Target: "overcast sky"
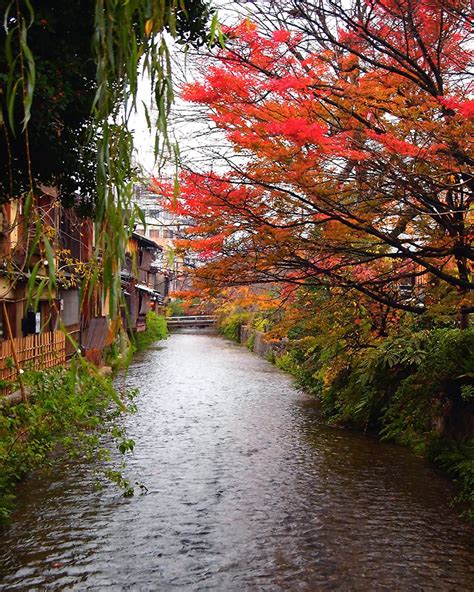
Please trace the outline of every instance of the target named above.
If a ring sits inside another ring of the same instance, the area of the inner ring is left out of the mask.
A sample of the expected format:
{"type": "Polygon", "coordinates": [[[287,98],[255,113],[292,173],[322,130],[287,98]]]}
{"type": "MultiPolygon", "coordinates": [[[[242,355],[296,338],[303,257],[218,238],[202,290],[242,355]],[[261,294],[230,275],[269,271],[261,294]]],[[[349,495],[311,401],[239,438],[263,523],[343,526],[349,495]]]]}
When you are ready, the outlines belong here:
{"type": "MultiPolygon", "coordinates": [[[[170,123],[171,135],[176,138],[180,148],[182,159],[186,162],[193,161],[195,167],[213,164],[209,162],[205,163],[203,159],[210,159],[209,155],[203,156],[205,145],[212,145],[215,150],[225,150],[225,138],[216,138],[209,127],[209,123],[204,122],[202,116],[202,108],[194,104],[185,104],[179,98],[179,87],[185,81],[191,81],[199,77],[197,70],[197,57],[193,51],[185,58],[182,49],[176,45],[172,51],[174,58],[173,75],[175,86],[176,99],[170,123]]],[[[143,75],[140,85],[137,105],[138,109],[131,119],[131,128],[134,132],[135,160],[149,175],[158,174],[154,161],[154,144],[155,132],[148,130],[142,102],[146,104],[149,110],[153,111],[150,81],[143,75]]],[[[223,0],[214,0],[213,5],[217,7],[220,22],[228,24],[235,21],[244,14],[247,14],[253,2],[223,2],[223,0]]],[[[172,49],[172,39],[169,44],[172,49]]]]}

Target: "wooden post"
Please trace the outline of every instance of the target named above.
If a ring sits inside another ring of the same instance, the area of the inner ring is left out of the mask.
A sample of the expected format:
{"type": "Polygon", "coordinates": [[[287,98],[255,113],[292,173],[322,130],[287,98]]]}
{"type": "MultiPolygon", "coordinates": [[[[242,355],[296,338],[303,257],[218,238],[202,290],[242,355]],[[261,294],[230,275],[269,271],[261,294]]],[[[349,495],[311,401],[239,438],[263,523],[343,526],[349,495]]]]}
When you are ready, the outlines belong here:
{"type": "Polygon", "coordinates": [[[21,369],[18,360],[11,328],[10,320],[8,316],[5,301],[2,302],[3,308],[3,313],[5,321],[7,328],[8,335],[12,350],[12,353],[15,365],[17,371],[21,394],[23,400],[25,403],[28,399],[26,392],[21,375],[21,369]]]}
{"type": "Polygon", "coordinates": [[[470,314],[474,313],[474,306],[470,306],[465,304],[461,306],[460,313],[460,326],[461,330],[465,330],[469,328],[470,324],[470,314]]]}

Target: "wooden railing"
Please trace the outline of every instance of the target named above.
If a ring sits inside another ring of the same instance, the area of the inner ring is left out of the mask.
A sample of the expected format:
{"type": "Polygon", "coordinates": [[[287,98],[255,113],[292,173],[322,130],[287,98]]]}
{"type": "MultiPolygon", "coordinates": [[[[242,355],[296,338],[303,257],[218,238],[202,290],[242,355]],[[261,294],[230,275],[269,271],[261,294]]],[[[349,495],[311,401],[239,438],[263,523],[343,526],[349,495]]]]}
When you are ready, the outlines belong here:
{"type": "MultiPolygon", "coordinates": [[[[5,381],[15,381],[17,377],[17,370],[14,360],[14,348],[19,367],[23,369],[36,369],[40,370],[50,368],[66,362],[66,337],[64,333],[60,331],[55,331],[13,339],[0,342],[0,380],[5,381]]],[[[7,395],[11,388],[0,388],[0,394],[7,395]]]]}

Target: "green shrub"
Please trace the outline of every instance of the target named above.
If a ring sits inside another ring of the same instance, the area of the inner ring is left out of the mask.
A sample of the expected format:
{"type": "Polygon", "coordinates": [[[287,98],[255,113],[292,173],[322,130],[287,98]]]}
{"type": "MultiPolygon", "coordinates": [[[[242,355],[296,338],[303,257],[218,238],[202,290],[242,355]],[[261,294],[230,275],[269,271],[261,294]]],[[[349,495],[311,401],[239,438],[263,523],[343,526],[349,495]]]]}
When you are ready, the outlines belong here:
{"type": "MultiPolygon", "coordinates": [[[[455,329],[439,329],[432,331],[426,331],[414,335],[405,348],[400,347],[400,359],[392,363],[392,368],[397,364],[403,371],[395,392],[388,404],[383,419],[384,426],[382,435],[408,445],[415,443],[420,452],[436,435],[432,426],[437,417],[449,426],[449,416],[454,411],[467,411],[472,404],[469,400],[464,400],[463,395],[472,383],[472,377],[469,370],[473,363],[474,349],[474,330],[462,331],[455,329]]],[[[450,436],[454,434],[444,434],[450,436]]]]}
{"type": "MultiPolygon", "coordinates": [[[[0,409],[0,521],[7,518],[13,506],[15,486],[20,479],[29,472],[43,465],[64,462],[65,457],[107,458],[110,454],[100,446],[100,435],[105,432],[112,433],[119,449],[126,451],[133,447],[133,441],[125,439],[123,429],[115,423],[122,411],[133,410],[131,403],[131,392],[121,395],[114,389],[111,380],[102,376],[82,359],[74,359],[69,368],[60,367],[44,371],[27,371],[23,376],[24,383],[30,393],[28,402],[12,406],[5,406],[0,409]],[[58,445],[64,453],[53,459],[49,453],[58,445]],[[128,447],[124,449],[124,441],[128,447]]],[[[130,490],[130,484],[122,477],[122,485],[130,490]]]]}
{"type": "Polygon", "coordinates": [[[186,313],[185,312],[182,299],[175,299],[170,301],[167,307],[167,314],[170,316],[182,316],[186,313]]]}
{"type": "Polygon", "coordinates": [[[456,499],[467,508],[464,513],[470,520],[474,521],[474,437],[461,442],[457,442],[440,439],[433,441],[428,452],[431,459],[442,468],[454,479],[459,483],[460,493],[456,499]]]}
{"type": "Polygon", "coordinates": [[[271,349],[264,355],[264,359],[273,364],[277,363],[276,362],[276,357],[275,352],[271,349]]]}
{"type": "Polygon", "coordinates": [[[248,339],[247,338],[246,347],[251,351],[253,351],[255,343],[255,333],[252,333],[248,339]]]}
{"type": "Polygon", "coordinates": [[[285,353],[275,357],[275,362],[278,367],[295,377],[296,386],[309,393],[315,395],[319,395],[321,391],[322,381],[318,374],[322,366],[320,358],[321,352],[321,348],[311,336],[297,340],[288,342],[285,353]]]}
{"type": "Polygon", "coordinates": [[[167,338],[168,332],[165,317],[159,315],[152,311],[149,311],[146,316],[146,330],[142,332],[138,333],[134,336],[134,343],[137,350],[141,351],[151,346],[155,342],[167,338]]]}
{"type": "Polygon", "coordinates": [[[259,331],[264,332],[268,330],[271,324],[269,319],[268,318],[257,315],[256,315],[253,322],[253,326],[256,331],[259,331]]]}
{"type": "Polygon", "coordinates": [[[219,330],[225,337],[234,341],[239,342],[240,338],[240,332],[241,326],[247,323],[251,317],[251,314],[247,312],[237,312],[230,315],[220,320],[219,325],[219,330]]]}
{"type": "Polygon", "coordinates": [[[146,319],[147,331],[152,339],[155,341],[167,338],[168,334],[166,320],[163,316],[159,315],[152,311],[147,313],[146,319]]]}
{"type": "Polygon", "coordinates": [[[275,363],[278,368],[294,376],[296,376],[299,368],[292,356],[290,352],[285,352],[284,354],[276,357],[275,359],[275,363]]]}

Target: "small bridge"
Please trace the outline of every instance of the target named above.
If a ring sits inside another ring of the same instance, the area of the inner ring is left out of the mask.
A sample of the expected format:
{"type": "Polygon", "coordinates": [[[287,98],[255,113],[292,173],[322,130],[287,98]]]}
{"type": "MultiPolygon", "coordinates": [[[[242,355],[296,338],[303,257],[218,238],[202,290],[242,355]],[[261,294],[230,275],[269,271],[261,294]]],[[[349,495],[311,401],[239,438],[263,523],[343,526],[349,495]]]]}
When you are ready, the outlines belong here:
{"type": "Polygon", "coordinates": [[[216,325],[216,317],[211,315],[200,315],[196,316],[185,316],[167,317],[166,320],[169,331],[185,329],[203,329],[214,328],[216,325]]]}

